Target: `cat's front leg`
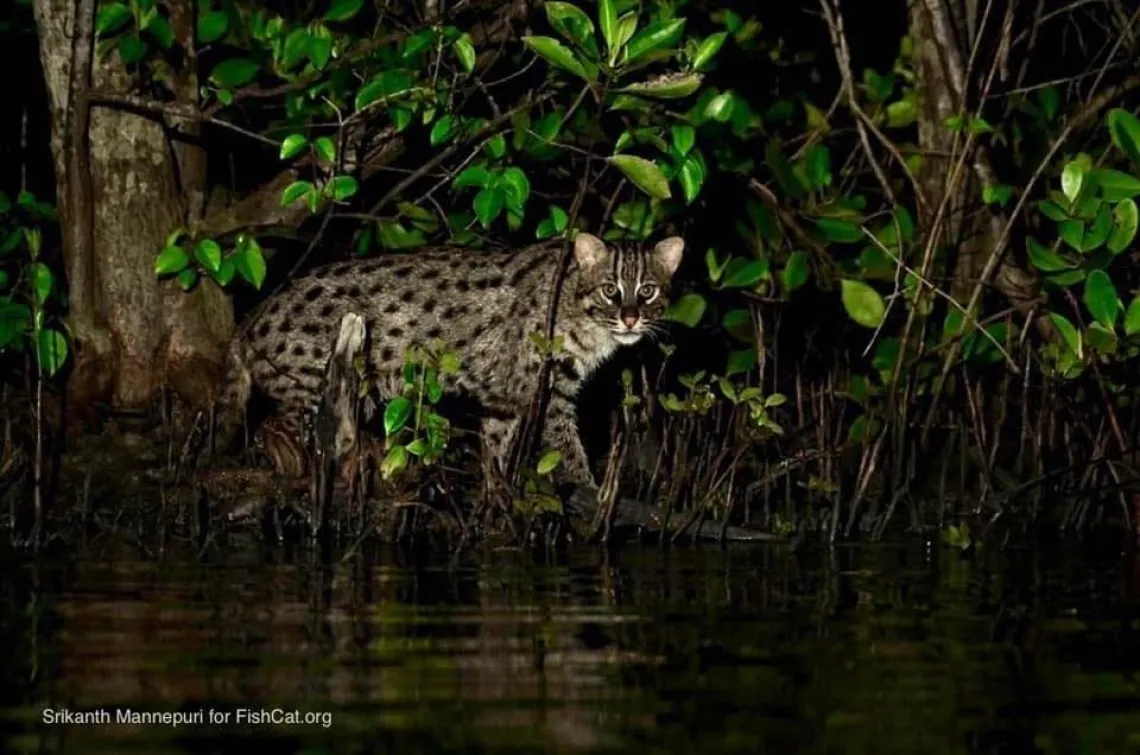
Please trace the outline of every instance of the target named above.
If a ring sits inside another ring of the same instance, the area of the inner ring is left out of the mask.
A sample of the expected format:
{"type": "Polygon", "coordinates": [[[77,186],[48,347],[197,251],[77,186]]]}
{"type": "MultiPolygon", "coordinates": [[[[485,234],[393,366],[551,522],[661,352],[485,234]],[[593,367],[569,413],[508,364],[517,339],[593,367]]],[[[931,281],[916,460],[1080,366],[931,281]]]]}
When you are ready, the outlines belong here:
{"type": "Polygon", "coordinates": [[[556,388],[551,397],[545,421],[543,439],[546,446],[557,449],[562,455],[561,470],[563,478],[577,486],[596,491],[598,487],[589,463],[588,457],[578,431],[575,405],[568,396],[556,388]]]}

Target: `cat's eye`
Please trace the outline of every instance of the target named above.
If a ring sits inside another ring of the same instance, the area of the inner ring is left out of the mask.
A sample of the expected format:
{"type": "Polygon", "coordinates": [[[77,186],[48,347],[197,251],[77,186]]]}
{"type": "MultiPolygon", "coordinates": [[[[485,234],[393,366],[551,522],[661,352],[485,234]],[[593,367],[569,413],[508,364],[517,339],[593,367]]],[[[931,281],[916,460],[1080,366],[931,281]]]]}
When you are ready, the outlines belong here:
{"type": "Polygon", "coordinates": [[[644,300],[648,300],[654,297],[658,290],[656,285],[650,284],[645,284],[640,287],[638,291],[638,296],[644,300]]]}
{"type": "Polygon", "coordinates": [[[603,285],[601,289],[604,296],[609,299],[617,298],[618,290],[617,286],[611,283],[603,285]]]}

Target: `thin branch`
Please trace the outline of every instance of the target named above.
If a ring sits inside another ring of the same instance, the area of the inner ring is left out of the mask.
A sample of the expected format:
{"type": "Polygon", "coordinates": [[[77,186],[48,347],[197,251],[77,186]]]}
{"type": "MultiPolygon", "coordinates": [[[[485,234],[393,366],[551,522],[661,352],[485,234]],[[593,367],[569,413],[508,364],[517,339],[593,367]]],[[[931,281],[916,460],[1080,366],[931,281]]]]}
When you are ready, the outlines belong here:
{"type": "Polygon", "coordinates": [[[152,115],[173,117],[210,123],[235,132],[250,139],[275,147],[280,147],[280,142],[216,117],[191,105],[175,102],[163,102],[135,95],[116,94],[99,90],[90,91],[89,99],[92,104],[117,107],[123,109],[152,115]]]}

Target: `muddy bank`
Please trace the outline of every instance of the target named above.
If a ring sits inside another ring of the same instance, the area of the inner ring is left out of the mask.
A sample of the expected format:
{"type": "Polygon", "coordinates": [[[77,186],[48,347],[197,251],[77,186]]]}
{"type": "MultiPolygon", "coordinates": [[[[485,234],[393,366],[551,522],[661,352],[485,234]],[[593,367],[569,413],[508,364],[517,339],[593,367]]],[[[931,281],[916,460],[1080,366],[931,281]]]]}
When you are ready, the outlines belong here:
{"type": "MultiPolygon", "coordinates": [[[[550,515],[524,516],[507,501],[492,505],[483,499],[477,459],[466,449],[412,481],[384,482],[376,473],[375,454],[359,462],[350,460],[334,484],[325,511],[314,508],[312,479],[277,475],[266,457],[255,450],[196,466],[162,428],[148,430],[111,425],[105,432],[68,439],[66,453],[44,459],[40,543],[79,541],[107,533],[126,534],[150,549],[170,538],[192,541],[202,549],[228,534],[256,532],[276,542],[304,538],[323,530],[331,541],[351,548],[371,539],[381,542],[431,541],[450,549],[477,542],[551,544],[589,539],[597,514],[598,498],[587,491],[570,491],[564,502],[565,517],[550,515]]],[[[12,469],[0,488],[3,528],[26,540],[36,526],[34,457],[27,453],[8,462],[12,469]]],[[[677,514],[664,520],[671,538],[765,542],[783,540],[768,533],[677,514]]],[[[664,521],[658,506],[622,497],[610,517],[609,533],[616,539],[656,537],[664,521]]]]}

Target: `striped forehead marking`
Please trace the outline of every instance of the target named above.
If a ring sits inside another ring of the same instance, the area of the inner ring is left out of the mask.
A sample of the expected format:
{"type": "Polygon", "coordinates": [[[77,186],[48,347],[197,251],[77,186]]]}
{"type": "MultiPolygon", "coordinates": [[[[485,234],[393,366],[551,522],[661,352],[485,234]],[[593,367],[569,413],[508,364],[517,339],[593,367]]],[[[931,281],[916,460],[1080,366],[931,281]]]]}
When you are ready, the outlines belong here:
{"type": "Polygon", "coordinates": [[[633,288],[636,289],[642,281],[645,271],[645,255],[639,250],[621,246],[615,247],[612,257],[612,274],[615,281],[624,292],[624,283],[629,282],[634,283],[633,288]]]}

